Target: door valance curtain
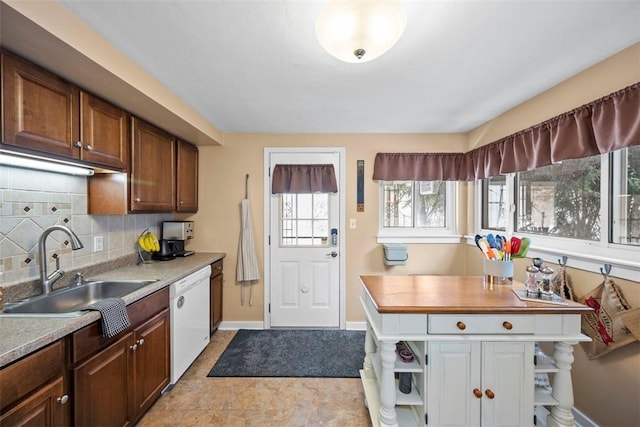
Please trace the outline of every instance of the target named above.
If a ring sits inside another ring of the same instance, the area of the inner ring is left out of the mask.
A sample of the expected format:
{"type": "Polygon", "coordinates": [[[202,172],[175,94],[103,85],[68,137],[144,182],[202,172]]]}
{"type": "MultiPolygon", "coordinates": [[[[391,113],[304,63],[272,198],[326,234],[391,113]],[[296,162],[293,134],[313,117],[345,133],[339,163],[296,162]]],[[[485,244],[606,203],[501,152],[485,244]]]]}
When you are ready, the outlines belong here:
{"type": "Polygon", "coordinates": [[[640,145],[640,82],[585,105],[466,153],[378,153],[375,158],[373,179],[383,180],[456,181],[478,180],[498,175],[524,171],[550,165],[565,160],[583,158],[607,153],[631,146],[640,145]]]}
{"type": "Polygon", "coordinates": [[[335,193],[338,191],[336,178],[334,168],[332,164],[277,164],[274,168],[272,175],[272,194],[286,193],[290,194],[313,193],[335,193]]]}

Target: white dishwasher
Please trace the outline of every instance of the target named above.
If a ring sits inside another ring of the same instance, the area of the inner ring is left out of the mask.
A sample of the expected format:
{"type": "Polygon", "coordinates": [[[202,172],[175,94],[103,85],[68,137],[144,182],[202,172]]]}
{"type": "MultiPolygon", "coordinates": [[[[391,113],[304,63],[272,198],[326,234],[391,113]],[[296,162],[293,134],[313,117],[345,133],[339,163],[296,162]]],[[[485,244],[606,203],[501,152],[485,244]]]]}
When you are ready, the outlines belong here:
{"type": "Polygon", "coordinates": [[[171,384],[175,384],[193,362],[209,343],[210,339],[210,283],[211,267],[208,266],[170,285],[170,298],[171,306],[170,311],[171,333],[171,384]]]}

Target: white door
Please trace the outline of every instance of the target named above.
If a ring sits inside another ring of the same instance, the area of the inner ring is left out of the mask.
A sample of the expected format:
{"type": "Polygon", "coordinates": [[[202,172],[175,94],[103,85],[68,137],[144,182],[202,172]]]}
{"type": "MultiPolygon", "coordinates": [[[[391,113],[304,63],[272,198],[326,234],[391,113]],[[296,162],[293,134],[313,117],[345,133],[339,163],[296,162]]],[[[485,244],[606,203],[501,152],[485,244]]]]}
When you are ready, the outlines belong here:
{"type": "MultiPolygon", "coordinates": [[[[341,271],[340,252],[341,228],[340,184],[338,193],[291,194],[271,194],[269,178],[269,210],[270,214],[269,229],[270,288],[268,304],[270,327],[340,327],[341,303],[341,271]],[[337,242],[332,242],[331,229],[337,229],[337,242]]],[[[334,150],[322,152],[273,152],[269,154],[269,168],[271,172],[276,164],[333,164],[338,182],[340,183],[341,151],[334,150]]]]}

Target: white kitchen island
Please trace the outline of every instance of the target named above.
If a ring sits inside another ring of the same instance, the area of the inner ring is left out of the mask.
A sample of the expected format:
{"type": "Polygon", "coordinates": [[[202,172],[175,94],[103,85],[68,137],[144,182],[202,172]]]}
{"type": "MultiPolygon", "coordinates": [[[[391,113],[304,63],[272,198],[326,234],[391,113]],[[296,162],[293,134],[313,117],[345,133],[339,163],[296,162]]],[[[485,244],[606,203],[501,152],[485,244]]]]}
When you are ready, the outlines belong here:
{"type": "MultiPolygon", "coordinates": [[[[590,311],[589,307],[572,302],[562,305],[520,300],[510,286],[485,287],[482,277],[458,276],[359,276],[363,287],[361,298],[367,321],[364,365],[360,373],[373,426],[523,426],[534,425],[535,406],[544,406],[550,410],[546,426],[574,426],[571,371],[574,344],[590,339],[581,333],[581,314],[590,311]],[[404,362],[396,355],[396,344],[405,340],[416,358],[411,362],[404,362]],[[399,390],[397,376],[400,372],[411,375],[411,393],[405,394],[399,390]],[[535,387],[536,373],[552,373],[552,389],[535,387]],[[554,353],[548,357],[534,351],[536,342],[554,342],[554,353]]],[[[513,283],[516,288],[524,285],[513,283]]]]}

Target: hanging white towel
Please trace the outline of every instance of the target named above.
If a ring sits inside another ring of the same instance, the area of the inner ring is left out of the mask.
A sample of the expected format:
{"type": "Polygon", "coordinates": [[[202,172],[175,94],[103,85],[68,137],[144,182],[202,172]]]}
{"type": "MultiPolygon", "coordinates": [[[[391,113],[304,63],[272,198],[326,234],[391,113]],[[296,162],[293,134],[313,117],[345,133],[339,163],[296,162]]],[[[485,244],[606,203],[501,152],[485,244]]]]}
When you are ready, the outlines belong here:
{"type": "Polygon", "coordinates": [[[252,227],[250,205],[248,199],[241,200],[241,227],[238,251],[237,270],[237,280],[241,285],[241,304],[244,305],[244,287],[245,283],[249,282],[250,290],[250,294],[249,305],[253,305],[251,281],[259,280],[258,264],[255,249],[252,227]]]}

